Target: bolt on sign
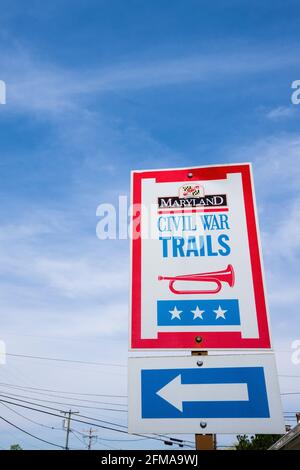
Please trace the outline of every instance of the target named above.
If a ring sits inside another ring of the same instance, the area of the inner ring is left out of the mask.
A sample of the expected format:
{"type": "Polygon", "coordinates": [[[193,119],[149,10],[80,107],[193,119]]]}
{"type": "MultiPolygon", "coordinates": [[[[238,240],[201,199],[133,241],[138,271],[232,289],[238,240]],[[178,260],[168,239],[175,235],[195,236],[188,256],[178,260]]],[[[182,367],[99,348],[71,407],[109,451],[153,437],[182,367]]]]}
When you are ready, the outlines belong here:
{"type": "Polygon", "coordinates": [[[130,350],[175,349],[191,350],[200,349],[267,349],[271,348],[259,236],[251,168],[251,163],[178,169],[142,171],[132,171],[132,263],[130,350]]]}

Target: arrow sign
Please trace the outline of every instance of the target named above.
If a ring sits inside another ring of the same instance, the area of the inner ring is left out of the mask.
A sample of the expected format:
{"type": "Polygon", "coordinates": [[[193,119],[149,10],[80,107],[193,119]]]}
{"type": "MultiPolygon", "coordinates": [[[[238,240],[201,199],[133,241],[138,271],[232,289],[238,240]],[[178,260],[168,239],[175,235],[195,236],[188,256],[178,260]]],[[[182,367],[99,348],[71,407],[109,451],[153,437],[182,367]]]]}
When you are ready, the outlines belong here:
{"type": "Polygon", "coordinates": [[[160,417],[167,418],[269,418],[270,414],[268,404],[264,370],[261,366],[254,365],[250,367],[221,367],[184,368],[141,369],[142,406],[142,417],[151,419],[160,417]]]}
{"type": "Polygon", "coordinates": [[[181,373],[155,393],[183,413],[183,402],[197,402],[202,401],[206,402],[217,401],[249,401],[248,388],[246,383],[201,384],[182,384],[181,373]]]}
{"type": "Polygon", "coordinates": [[[142,357],[129,359],[129,377],[128,430],[133,433],[167,433],[171,432],[184,433],[215,433],[246,434],[280,434],[284,432],[284,425],[274,355],[269,353],[260,354],[209,356],[202,356],[199,363],[199,356],[171,357],[142,357]],[[199,423],[205,423],[205,427],[201,429],[199,423]]]}

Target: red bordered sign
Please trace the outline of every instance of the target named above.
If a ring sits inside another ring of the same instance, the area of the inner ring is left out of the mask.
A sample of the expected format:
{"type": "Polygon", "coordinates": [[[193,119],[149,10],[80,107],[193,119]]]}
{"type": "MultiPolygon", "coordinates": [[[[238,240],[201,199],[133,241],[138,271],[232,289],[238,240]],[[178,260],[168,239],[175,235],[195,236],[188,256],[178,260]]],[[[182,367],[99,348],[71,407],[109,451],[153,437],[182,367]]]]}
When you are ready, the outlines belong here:
{"type": "Polygon", "coordinates": [[[206,349],[244,349],[271,348],[270,339],[254,195],[251,172],[251,164],[243,164],[146,171],[133,171],[132,176],[132,199],[133,209],[132,232],[132,272],[131,295],[130,349],[206,349]]]}

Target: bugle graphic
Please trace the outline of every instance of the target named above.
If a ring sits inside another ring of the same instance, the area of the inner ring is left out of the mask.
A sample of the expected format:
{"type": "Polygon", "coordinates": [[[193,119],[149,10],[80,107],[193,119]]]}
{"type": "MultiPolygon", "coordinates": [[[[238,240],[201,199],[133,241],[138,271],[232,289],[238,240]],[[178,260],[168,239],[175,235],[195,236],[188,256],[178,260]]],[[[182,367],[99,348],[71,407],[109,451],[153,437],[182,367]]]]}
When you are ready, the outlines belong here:
{"type": "Polygon", "coordinates": [[[193,274],[180,275],[172,277],[168,276],[158,276],[158,281],[165,280],[169,281],[169,288],[172,293],[177,294],[215,294],[219,292],[222,288],[222,284],[223,282],[227,283],[230,287],[233,287],[235,282],[235,276],[233,267],[230,263],[226,268],[226,269],[218,271],[212,272],[201,273],[193,274]],[[180,281],[191,281],[213,283],[216,287],[211,289],[205,290],[181,290],[175,289],[174,284],[180,281]]]}

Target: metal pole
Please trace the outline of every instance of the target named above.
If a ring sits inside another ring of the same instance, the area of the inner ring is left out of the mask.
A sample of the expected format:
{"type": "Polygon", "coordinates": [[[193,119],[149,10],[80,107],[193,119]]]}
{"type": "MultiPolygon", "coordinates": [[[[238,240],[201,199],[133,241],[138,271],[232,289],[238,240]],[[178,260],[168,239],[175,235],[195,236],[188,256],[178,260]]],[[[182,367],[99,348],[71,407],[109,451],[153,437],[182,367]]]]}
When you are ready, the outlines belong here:
{"type": "Polygon", "coordinates": [[[93,436],[93,432],[95,432],[98,430],[92,428],[88,428],[90,429],[83,432],[89,433],[83,436],[86,438],[88,438],[88,443],[87,450],[91,450],[93,439],[97,440],[97,436],[93,436]]]}
{"type": "Polygon", "coordinates": [[[71,409],[67,412],[61,412],[66,415],[67,415],[66,422],[67,422],[66,429],[66,435],[65,450],[69,450],[69,437],[71,429],[71,418],[72,414],[80,413],[77,411],[72,411],[71,409]]]}
{"type": "Polygon", "coordinates": [[[92,428],[89,429],[88,442],[88,450],[91,450],[92,440],[93,436],[92,435],[93,430],[92,432],[92,428]]]}
{"type": "Polygon", "coordinates": [[[68,415],[67,418],[67,424],[66,437],[65,450],[69,450],[68,446],[69,444],[70,425],[71,417],[71,413],[72,413],[70,409],[69,412],[66,414],[68,415]]]}
{"type": "MultiPolygon", "coordinates": [[[[196,450],[215,450],[216,448],[216,436],[213,434],[195,434],[195,444],[196,450]]],[[[208,355],[208,351],[192,351],[192,356],[204,356],[208,355]]]]}

